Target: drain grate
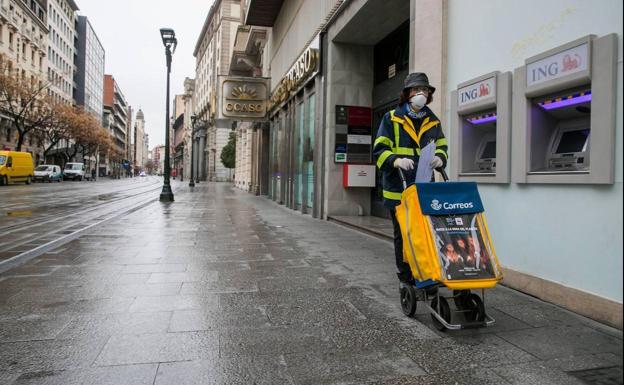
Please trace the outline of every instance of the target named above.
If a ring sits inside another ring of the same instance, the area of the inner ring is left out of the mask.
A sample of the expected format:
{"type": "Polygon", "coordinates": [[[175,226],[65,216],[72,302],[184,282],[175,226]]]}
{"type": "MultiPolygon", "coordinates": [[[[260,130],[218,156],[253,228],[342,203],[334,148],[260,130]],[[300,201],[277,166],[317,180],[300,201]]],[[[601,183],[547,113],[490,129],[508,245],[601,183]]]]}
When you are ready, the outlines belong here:
{"type": "Polygon", "coordinates": [[[571,375],[583,381],[588,384],[595,385],[623,385],[623,368],[620,366],[614,366],[612,367],[607,367],[567,372],[571,375]]]}

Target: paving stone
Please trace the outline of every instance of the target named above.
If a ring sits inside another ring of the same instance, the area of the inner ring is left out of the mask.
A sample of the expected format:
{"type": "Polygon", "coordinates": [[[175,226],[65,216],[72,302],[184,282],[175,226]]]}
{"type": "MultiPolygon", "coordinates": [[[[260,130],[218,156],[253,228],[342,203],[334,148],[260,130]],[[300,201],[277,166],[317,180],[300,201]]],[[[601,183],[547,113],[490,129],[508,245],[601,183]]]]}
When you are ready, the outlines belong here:
{"type": "Polygon", "coordinates": [[[418,376],[426,373],[421,368],[398,349],[393,347],[384,349],[333,350],[317,353],[310,353],[284,354],[288,372],[295,380],[296,384],[307,385],[316,385],[346,383],[356,384],[369,380],[379,380],[393,376],[402,375],[418,376]]]}
{"type": "Polygon", "coordinates": [[[315,329],[309,329],[298,327],[289,328],[285,327],[273,327],[271,328],[265,328],[260,331],[253,329],[222,329],[220,332],[220,349],[221,357],[233,357],[241,355],[248,355],[252,356],[268,354],[277,355],[305,351],[320,352],[329,349],[335,348],[335,346],[329,338],[323,334],[321,330],[315,329]]]}
{"type": "MultiPolygon", "coordinates": [[[[404,376],[389,378],[377,381],[367,382],[361,385],[504,385],[508,383],[489,369],[465,370],[455,368],[455,369],[448,372],[433,374],[429,374],[418,376],[404,376]]],[[[341,382],[340,385],[355,385],[355,383],[341,382]]]]}
{"type": "Polygon", "coordinates": [[[104,337],[121,334],[130,334],[135,335],[147,333],[166,333],[172,316],[172,312],[151,312],[149,313],[128,313],[105,315],[81,315],[74,318],[57,337],[59,339],[80,339],[85,340],[97,337],[104,337]]]}
{"type": "MultiPolygon", "coordinates": [[[[174,311],[169,328],[170,333],[171,332],[209,330],[215,330],[221,328],[265,328],[271,326],[264,307],[258,306],[253,307],[247,307],[236,312],[228,311],[223,311],[217,308],[210,310],[205,309],[197,310],[190,310],[174,311]]],[[[263,331],[257,330],[260,334],[263,331]]]]}
{"type": "Polygon", "coordinates": [[[92,368],[77,370],[53,371],[44,371],[25,373],[18,378],[12,385],[120,385],[152,385],[156,374],[157,364],[145,364],[139,365],[92,368]]]}
{"type": "Polygon", "coordinates": [[[9,342],[41,340],[48,340],[53,339],[71,322],[72,316],[61,315],[54,317],[44,317],[37,315],[29,315],[10,321],[0,321],[0,343],[9,342]]]}
{"type": "Polygon", "coordinates": [[[144,363],[150,363],[184,361],[204,359],[213,359],[219,356],[219,337],[217,332],[207,331],[199,332],[143,334],[139,335],[115,335],[110,338],[95,361],[95,365],[100,366],[122,365],[144,363]]]}
{"type": "Polygon", "coordinates": [[[51,371],[89,367],[97,357],[106,342],[106,339],[91,339],[87,341],[73,340],[50,340],[4,343],[0,344],[0,371],[18,372],[32,372],[51,371]]]}
{"type": "Polygon", "coordinates": [[[494,335],[485,334],[481,335],[458,337],[450,337],[438,339],[405,340],[400,345],[401,349],[421,367],[429,373],[449,372],[449,363],[452,363],[452,368],[475,369],[479,367],[490,368],[503,365],[536,361],[536,357],[494,335]]]}
{"type": "Polygon", "coordinates": [[[130,312],[155,312],[194,309],[209,309],[218,307],[218,297],[214,296],[182,295],[176,295],[174,296],[144,297],[137,297],[132,304],[129,309],[130,312]]]}
{"type": "Polygon", "coordinates": [[[623,349],[622,340],[604,334],[584,326],[564,326],[557,327],[548,327],[528,329],[528,330],[504,332],[498,333],[500,337],[537,357],[544,359],[549,359],[593,353],[621,352],[623,349]]]}
{"type": "Polygon", "coordinates": [[[287,374],[283,356],[263,355],[259,356],[237,356],[232,359],[222,358],[215,360],[210,360],[170,363],[160,364],[155,385],[244,385],[252,384],[259,385],[293,385],[295,381],[287,374]]]}
{"type": "Polygon", "coordinates": [[[586,385],[584,382],[564,372],[552,369],[540,362],[535,363],[530,363],[515,365],[510,365],[492,369],[497,374],[511,384],[560,385],[586,385]]]}

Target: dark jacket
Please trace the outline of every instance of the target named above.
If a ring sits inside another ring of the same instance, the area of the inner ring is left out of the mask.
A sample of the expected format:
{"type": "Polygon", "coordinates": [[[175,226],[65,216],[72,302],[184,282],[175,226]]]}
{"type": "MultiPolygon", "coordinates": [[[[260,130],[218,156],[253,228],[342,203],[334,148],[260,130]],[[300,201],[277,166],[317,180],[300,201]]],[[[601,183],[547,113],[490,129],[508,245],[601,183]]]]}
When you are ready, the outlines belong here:
{"type": "Polygon", "coordinates": [[[380,124],[373,147],[374,156],[377,166],[382,172],[384,205],[389,208],[393,208],[400,203],[401,195],[403,188],[397,169],[393,166],[396,157],[411,158],[414,162],[415,169],[404,173],[409,185],[414,183],[420,152],[420,148],[426,146],[430,141],[434,141],[436,145],[436,155],[440,157],[446,167],[448,157],[447,153],[448,149],[447,141],[442,131],[440,121],[426,105],[417,113],[415,118],[410,118],[407,114],[410,105],[406,103],[385,114],[380,124]],[[410,127],[414,135],[409,135],[410,127]]]}

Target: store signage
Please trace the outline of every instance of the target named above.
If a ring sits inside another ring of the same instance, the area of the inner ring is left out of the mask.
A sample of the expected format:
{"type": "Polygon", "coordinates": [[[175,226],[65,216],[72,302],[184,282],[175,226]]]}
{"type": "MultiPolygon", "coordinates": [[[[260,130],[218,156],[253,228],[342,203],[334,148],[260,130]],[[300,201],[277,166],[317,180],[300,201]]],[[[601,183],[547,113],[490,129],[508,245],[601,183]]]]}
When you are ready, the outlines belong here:
{"type": "Polygon", "coordinates": [[[242,120],[261,120],[266,118],[268,90],[267,80],[262,78],[225,77],[221,77],[221,105],[219,110],[222,118],[232,118],[242,120]]]}
{"type": "Polygon", "coordinates": [[[587,70],[589,69],[589,43],[585,43],[578,46],[558,53],[532,63],[527,63],[527,87],[556,79],[575,73],[587,70]]]}
{"type": "Polygon", "coordinates": [[[458,92],[458,106],[462,106],[477,102],[482,100],[486,98],[496,98],[496,76],[484,80],[459,89],[458,92]]]}
{"type": "Polygon", "coordinates": [[[319,66],[319,40],[318,35],[303,53],[299,57],[283,78],[278,82],[277,86],[271,95],[269,103],[269,110],[273,109],[287,100],[303,86],[310,79],[318,72],[319,66]]]}
{"type": "Polygon", "coordinates": [[[343,187],[375,187],[375,165],[367,165],[345,164],[343,167],[343,187]]]}
{"type": "Polygon", "coordinates": [[[358,163],[371,164],[372,152],[372,109],[365,107],[338,105],[335,108],[335,163],[344,162],[358,163]]]}

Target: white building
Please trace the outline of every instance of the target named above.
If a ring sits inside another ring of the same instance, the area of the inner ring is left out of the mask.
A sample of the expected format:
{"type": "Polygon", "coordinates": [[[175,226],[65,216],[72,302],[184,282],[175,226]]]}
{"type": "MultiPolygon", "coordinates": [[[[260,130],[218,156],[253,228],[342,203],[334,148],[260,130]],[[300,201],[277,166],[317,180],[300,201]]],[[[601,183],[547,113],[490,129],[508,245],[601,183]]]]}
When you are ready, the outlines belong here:
{"type": "Polygon", "coordinates": [[[49,91],[54,100],[70,105],[73,101],[73,91],[74,73],[76,69],[74,58],[75,51],[74,40],[76,36],[75,23],[76,12],[79,8],[73,0],[48,0],[48,26],[49,30],[48,39],[49,42],[47,51],[48,63],[48,78],[51,83],[49,91]]]}
{"type": "Polygon", "coordinates": [[[436,90],[431,108],[440,119],[450,147],[449,175],[478,182],[494,243],[505,272],[505,284],[622,329],[623,181],[622,100],[622,1],[606,0],[597,3],[578,0],[551,2],[532,0],[521,2],[438,0],[340,1],[335,0],[284,2],[270,9],[268,0],[248,0],[244,11],[246,25],[271,27],[262,63],[264,75],[271,78],[270,128],[271,132],[269,198],[322,219],[389,215],[383,205],[379,178],[373,187],[343,187],[344,155],[374,166],[369,147],[358,145],[354,154],[347,150],[349,129],[338,109],[341,105],[366,114],[373,139],[384,113],[395,108],[406,74],[425,71],[436,90]],[[476,161],[477,136],[467,137],[483,130],[464,125],[470,116],[459,113],[457,91],[500,75],[495,97],[507,96],[507,103],[493,114],[491,98],[461,110],[468,115],[479,111],[479,107],[487,106],[484,117],[497,117],[495,171],[466,170],[461,166],[476,161]],[[564,136],[554,124],[586,114],[582,121],[591,125],[582,131],[584,143],[575,153],[585,153],[592,163],[586,168],[587,158],[573,154],[574,164],[560,157],[555,161],[567,165],[565,170],[556,170],[549,152],[564,136]],[[581,98],[585,104],[560,113],[544,114],[546,104],[581,98]],[[309,73],[293,65],[300,61],[311,64],[309,73]],[[557,78],[555,68],[572,71],[557,78]],[[306,59],[316,56],[321,67],[306,59]],[[544,73],[543,80],[526,76],[544,73]],[[564,60],[560,67],[547,61],[564,60]],[[461,123],[463,131],[453,128],[461,123]]]}
{"type": "Polygon", "coordinates": [[[230,172],[223,165],[220,158],[222,148],[227,144],[230,132],[233,128],[231,119],[215,119],[216,106],[219,95],[217,84],[217,75],[228,75],[231,55],[237,28],[240,23],[240,0],[216,0],[209,12],[195,47],[194,54],[196,59],[195,98],[195,112],[198,118],[208,122],[208,129],[202,129],[197,133],[198,139],[198,179],[222,181],[230,179],[230,172]]]}

